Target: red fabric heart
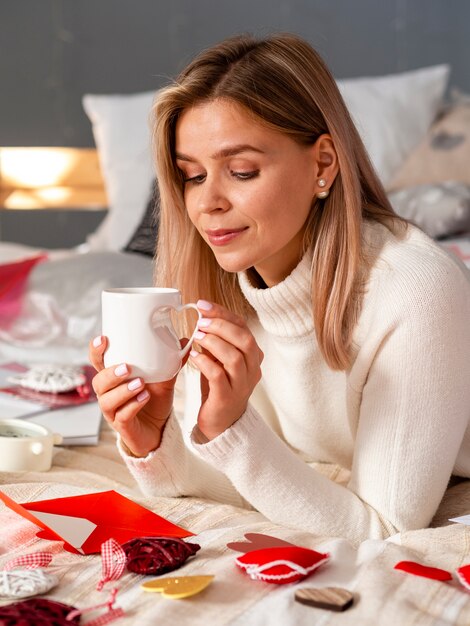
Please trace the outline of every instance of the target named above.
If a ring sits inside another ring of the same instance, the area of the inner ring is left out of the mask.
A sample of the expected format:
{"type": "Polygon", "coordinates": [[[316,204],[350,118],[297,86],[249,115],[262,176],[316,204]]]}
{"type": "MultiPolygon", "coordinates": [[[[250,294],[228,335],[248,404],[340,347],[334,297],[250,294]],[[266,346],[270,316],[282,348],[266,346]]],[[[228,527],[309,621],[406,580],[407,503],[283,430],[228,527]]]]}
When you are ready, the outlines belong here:
{"type": "Polygon", "coordinates": [[[321,565],[329,560],[329,554],[297,546],[289,547],[266,548],[249,552],[237,558],[235,562],[242,569],[253,579],[278,584],[284,584],[294,582],[306,578],[321,565]]]}
{"type": "Polygon", "coordinates": [[[470,590],[470,564],[461,567],[457,569],[457,576],[459,581],[466,589],[470,590]]]}
{"type": "Polygon", "coordinates": [[[445,581],[452,580],[452,576],[450,572],[442,569],[427,566],[411,561],[400,561],[395,565],[394,569],[401,570],[414,575],[445,582],[445,581]]]}

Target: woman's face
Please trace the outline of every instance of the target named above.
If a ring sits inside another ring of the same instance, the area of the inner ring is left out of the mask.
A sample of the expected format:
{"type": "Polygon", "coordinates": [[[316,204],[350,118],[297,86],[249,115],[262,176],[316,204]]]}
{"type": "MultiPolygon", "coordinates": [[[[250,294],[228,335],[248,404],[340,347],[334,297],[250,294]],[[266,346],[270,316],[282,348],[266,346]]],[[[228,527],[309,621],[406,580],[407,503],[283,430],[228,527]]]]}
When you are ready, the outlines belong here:
{"type": "Polygon", "coordinates": [[[251,117],[244,108],[233,102],[220,99],[195,106],[182,114],[176,126],[176,146],[177,164],[184,176],[184,198],[189,217],[214,254],[220,266],[228,272],[239,272],[253,266],[268,286],[275,285],[289,275],[301,258],[304,228],[317,188],[317,171],[313,146],[302,146],[285,134],[268,129],[251,117]]]}

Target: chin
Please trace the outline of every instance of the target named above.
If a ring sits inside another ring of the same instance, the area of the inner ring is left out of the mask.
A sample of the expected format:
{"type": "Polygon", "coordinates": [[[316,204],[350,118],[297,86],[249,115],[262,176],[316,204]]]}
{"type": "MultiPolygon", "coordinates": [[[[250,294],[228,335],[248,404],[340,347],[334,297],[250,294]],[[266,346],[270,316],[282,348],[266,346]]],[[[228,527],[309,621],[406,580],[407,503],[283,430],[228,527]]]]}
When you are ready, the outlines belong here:
{"type": "Polygon", "coordinates": [[[244,261],[240,259],[230,258],[224,257],[223,255],[219,256],[214,253],[214,255],[219,266],[225,271],[229,273],[236,273],[245,271],[254,265],[252,262],[244,261]]]}

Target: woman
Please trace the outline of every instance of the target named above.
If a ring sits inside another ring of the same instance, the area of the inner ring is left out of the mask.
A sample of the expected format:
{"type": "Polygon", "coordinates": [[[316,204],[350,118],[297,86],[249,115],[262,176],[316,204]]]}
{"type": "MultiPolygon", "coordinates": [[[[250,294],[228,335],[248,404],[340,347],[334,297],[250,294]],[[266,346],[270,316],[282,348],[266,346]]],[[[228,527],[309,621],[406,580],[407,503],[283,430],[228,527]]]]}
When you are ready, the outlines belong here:
{"type": "Polygon", "coordinates": [[[429,525],[452,474],[470,477],[470,358],[470,287],[467,272],[426,236],[394,214],[333,79],[321,59],[307,43],[294,35],[276,35],[263,39],[234,37],[200,54],[170,86],[160,92],[155,107],[154,141],[161,198],[156,284],[180,288],[184,301],[197,301],[203,316],[187,374],[185,414],[178,419],[172,409],[175,381],[145,385],[133,376],[129,365],[103,369],[106,338],[96,337],[90,348],[90,359],[99,372],[93,382],[105,418],[119,434],[119,449],[145,494],[170,496],[193,495],[257,509],[273,521],[324,535],[348,537],[353,542],[429,525]]]}

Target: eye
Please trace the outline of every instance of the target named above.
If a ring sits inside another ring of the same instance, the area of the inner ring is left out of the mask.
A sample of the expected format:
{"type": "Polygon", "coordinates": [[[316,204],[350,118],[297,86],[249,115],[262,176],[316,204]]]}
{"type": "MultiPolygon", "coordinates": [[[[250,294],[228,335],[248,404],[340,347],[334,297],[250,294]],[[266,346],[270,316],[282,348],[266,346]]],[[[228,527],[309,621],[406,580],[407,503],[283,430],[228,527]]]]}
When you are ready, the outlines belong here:
{"type": "Polygon", "coordinates": [[[241,180],[249,180],[255,178],[259,175],[259,170],[255,170],[246,172],[234,171],[231,170],[231,175],[241,180]]]}
{"type": "Polygon", "coordinates": [[[183,173],[183,183],[186,184],[199,184],[203,183],[206,177],[206,175],[205,174],[201,174],[194,176],[190,177],[186,177],[183,173]]]}

